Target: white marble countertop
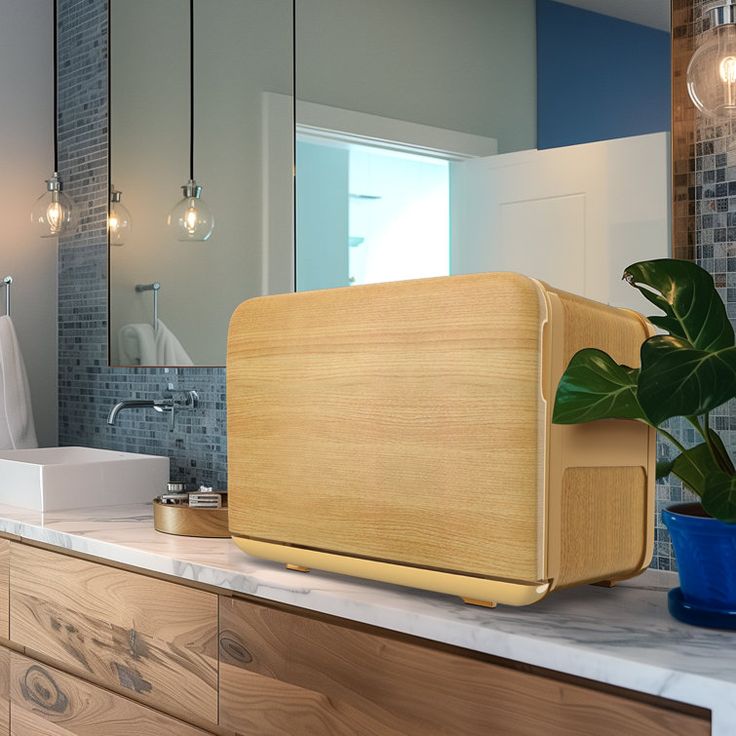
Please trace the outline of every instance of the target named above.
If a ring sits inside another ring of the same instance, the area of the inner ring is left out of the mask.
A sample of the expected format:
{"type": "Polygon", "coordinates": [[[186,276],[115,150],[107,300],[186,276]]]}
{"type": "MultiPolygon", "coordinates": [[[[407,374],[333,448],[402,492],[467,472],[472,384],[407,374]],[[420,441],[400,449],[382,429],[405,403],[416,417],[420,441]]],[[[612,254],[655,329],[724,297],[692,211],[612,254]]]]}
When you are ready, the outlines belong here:
{"type": "Polygon", "coordinates": [[[736,633],[696,628],[674,621],[667,612],[666,591],[678,583],[675,574],[652,571],[615,589],[588,586],[555,593],[541,603],[525,608],[499,607],[493,610],[468,606],[454,598],[316,572],[306,574],[286,571],[282,566],[247,556],[229,540],[209,540],[171,536],[154,531],[150,505],[122,506],[85,511],[41,513],[0,505],[0,532],[140,568],[349,619],[710,709],[713,715],[713,736],[736,736],[736,633]]]}

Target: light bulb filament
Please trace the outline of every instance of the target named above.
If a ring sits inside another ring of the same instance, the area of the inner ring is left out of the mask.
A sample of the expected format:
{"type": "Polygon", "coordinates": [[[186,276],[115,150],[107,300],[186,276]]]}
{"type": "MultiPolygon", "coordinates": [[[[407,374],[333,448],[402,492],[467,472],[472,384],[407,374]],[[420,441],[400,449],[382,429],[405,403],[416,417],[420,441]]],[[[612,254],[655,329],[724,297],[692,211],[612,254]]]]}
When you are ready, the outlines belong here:
{"type": "Polygon", "coordinates": [[[57,233],[61,230],[64,220],[64,209],[58,201],[52,201],[47,208],[47,221],[53,233],[57,233]]]}
{"type": "Polygon", "coordinates": [[[721,79],[724,83],[731,84],[736,83],[736,56],[727,56],[722,59],[719,66],[719,72],[721,79]]]}
{"type": "Polygon", "coordinates": [[[189,234],[193,234],[196,232],[199,222],[199,212],[195,200],[191,200],[190,204],[185,213],[184,218],[184,224],[186,229],[189,234]]]}

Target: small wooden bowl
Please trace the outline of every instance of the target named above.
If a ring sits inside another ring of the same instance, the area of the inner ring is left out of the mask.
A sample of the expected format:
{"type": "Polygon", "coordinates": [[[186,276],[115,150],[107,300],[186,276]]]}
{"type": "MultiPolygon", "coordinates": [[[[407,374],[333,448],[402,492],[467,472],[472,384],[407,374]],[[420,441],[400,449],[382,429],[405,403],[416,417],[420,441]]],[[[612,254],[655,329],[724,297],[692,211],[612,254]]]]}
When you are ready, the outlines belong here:
{"type": "Polygon", "coordinates": [[[169,534],[185,536],[215,538],[230,538],[228,523],[228,508],[226,503],[221,509],[211,509],[191,507],[183,505],[163,504],[154,499],[153,505],[154,511],[154,526],[157,531],[169,534]]]}

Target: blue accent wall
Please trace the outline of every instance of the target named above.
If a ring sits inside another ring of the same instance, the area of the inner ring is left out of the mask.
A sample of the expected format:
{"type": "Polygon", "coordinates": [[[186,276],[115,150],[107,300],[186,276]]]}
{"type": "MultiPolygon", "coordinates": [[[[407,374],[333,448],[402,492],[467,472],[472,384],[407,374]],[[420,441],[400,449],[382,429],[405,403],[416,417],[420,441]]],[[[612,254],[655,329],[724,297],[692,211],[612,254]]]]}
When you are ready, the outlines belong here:
{"type": "Polygon", "coordinates": [[[537,0],[538,132],[538,148],[550,148],[671,130],[670,62],[671,56],[670,34],[549,0],[537,0]]]}

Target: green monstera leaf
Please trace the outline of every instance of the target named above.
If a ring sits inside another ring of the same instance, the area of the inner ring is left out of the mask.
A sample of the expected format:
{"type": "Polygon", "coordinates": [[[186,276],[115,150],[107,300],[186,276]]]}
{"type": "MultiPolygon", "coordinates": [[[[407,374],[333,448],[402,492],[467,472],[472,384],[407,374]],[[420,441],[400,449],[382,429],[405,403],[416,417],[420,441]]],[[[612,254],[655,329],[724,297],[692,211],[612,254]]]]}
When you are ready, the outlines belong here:
{"type": "Polygon", "coordinates": [[[680,455],[657,464],[657,478],[673,474],[700,497],[705,511],[719,520],[736,523],[736,469],[721,439],[708,425],[709,412],[736,397],[736,348],[733,330],[711,276],[694,263],[669,259],[639,262],[626,269],[623,277],[664,313],[650,318],[652,322],[670,334],[651,337],[642,344],[640,370],[619,364],[613,358],[598,349],[583,349],[573,357],[558,386],[552,420],[559,424],[575,424],[604,419],[638,420],[654,426],[680,450],[680,455]],[[659,425],[676,416],[686,417],[705,441],[688,449],[659,425]]]}
{"type": "Polygon", "coordinates": [[[713,473],[706,478],[705,491],[701,499],[703,507],[707,513],[720,520],[730,523],[736,523],[736,476],[720,473],[713,473]]]}
{"type": "Polygon", "coordinates": [[[707,443],[702,443],[681,453],[672,460],[658,463],[657,470],[657,477],[664,477],[671,472],[675,475],[691,490],[701,497],[705,494],[707,479],[715,475],[722,474],[725,467],[732,473],[733,468],[727,452],[719,436],[714,431],[709,430],[712,448],[707,443]]]}
{"type": "Polygon", "coordinates": [[[627,419],[641,419],[645,417],[636,395],[639,370],[617,364],[612,358],[602,351],[595,349],[583,349],[574,355],[558,386],[553,413],[553,422],[560,424],[574,424],[612,418],[627,419]]]}
{"type": "Polygon", "coordinates": [[[658,460],[656,464],[656,471],[655,476],[657,480],[665,478],[672,473],[674,465],[674,458],[670,459],[658,460]]]}
{"type": "Polygon", "coordinates": [[[734,332],[727,316],[725,307],[715,288],[712,276],[694,263],[675,259],[660,259],[635,263],[624,271],[624,279],[641,292],[644,297],[663,311],[664,317],[655,316],[649,318],[651,322],[674,336],[686,341],[696,350],[715,351],[734,346],[734,332]]]}
{"type": "Polygon", "coordinates": [[[736,396],[736,347],[732,346],[712,351],[695,349],[692,344],[681,338],[673,336],[655,336],[644,342],[641,352],[642,367],[638,383],[637,397],[645,414],[657,425],[671,417],[700,415],[710,411],[736,396]]]}

